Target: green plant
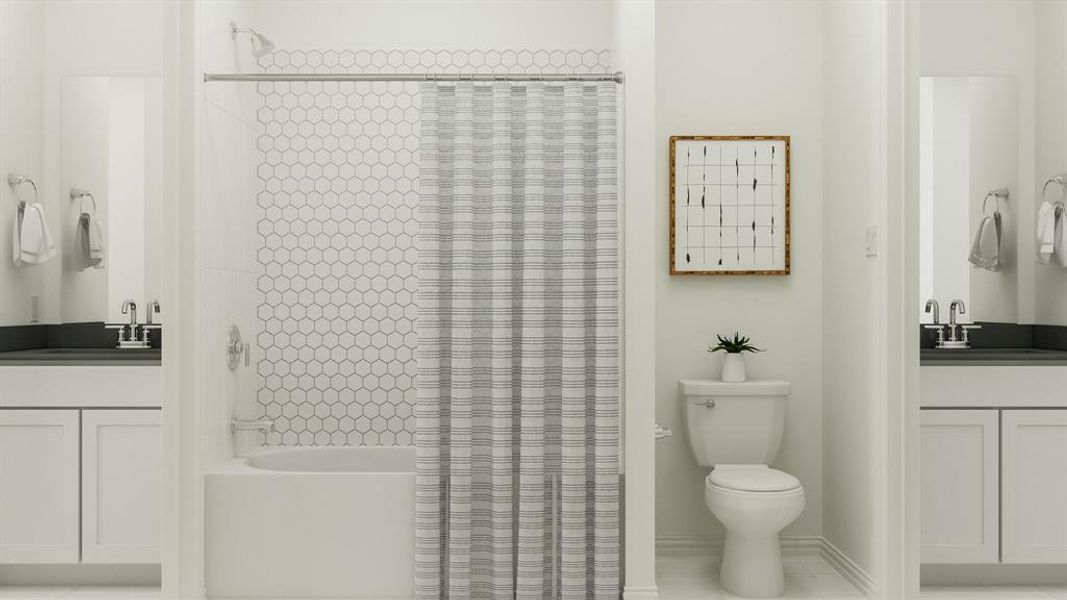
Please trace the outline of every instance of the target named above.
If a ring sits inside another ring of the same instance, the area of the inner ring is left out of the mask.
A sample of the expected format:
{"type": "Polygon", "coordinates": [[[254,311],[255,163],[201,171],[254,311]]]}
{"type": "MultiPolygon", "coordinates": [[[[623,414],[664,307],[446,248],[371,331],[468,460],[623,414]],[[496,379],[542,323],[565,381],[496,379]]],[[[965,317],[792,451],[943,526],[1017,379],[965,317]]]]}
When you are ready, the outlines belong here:
{"type": "Polygon", "coordinates": [[[762,352],[765,350],[750,345],[750,338],[741,336],[736,332],[732,339],[717,334],[718,344],[710,347],[706,350],[711,353],[722,351],[732,354],[736,354],[746,352],[762,352]]]}

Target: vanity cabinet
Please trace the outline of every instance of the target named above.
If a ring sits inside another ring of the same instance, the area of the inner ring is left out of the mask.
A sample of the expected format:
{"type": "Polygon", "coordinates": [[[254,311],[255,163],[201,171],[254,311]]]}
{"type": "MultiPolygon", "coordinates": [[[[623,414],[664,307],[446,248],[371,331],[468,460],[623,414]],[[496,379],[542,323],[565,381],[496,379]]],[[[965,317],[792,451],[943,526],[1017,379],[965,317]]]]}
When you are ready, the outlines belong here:
{"type": "Polygon", "coordinates": [[[998,412],[994,410],[924,410],[921,414],[921,561],[935,563],[994,563],[999,560],[998,515],[999,478],[998,439],[998,412]]]}
{"type": "Polygon", "coordinates": [[[0,367],[0,565],[39,564],[158,564],[160,560],[162,477],[161,387],[158,366],[100,366],[4,365],[0,367]]]}
{"type": "Polygon", "coordinates": [[[927,563],[1067,565],[1067,401],[1062,390],[1067,389],[1067,366],[1016,367],[1010,366],[940,366],[922,368],[921,454],[921,561],[927,563]]]}
{"type": "Polygon", "coordinates": [[[1003,410],[1001,420],[1001,450],[1003,463],[1001,473],[1002,501],[1001,529],[1002,561],[1006,563],[1067,563],[1067,410],[1003,410]]]}
{"type": "Polygon", "coordinates": [[[79,561],[79,410],[0,410],[0,563],[73,563],[79,561]]]}
{"type": "Polygon", "coordinates": [[[100,409],[82,411],[81,456],[82,503],[81,514],[82,563],[158,563],[160,559],[162,460],[161,414],[159,410],[113,410],[100,409]]]}

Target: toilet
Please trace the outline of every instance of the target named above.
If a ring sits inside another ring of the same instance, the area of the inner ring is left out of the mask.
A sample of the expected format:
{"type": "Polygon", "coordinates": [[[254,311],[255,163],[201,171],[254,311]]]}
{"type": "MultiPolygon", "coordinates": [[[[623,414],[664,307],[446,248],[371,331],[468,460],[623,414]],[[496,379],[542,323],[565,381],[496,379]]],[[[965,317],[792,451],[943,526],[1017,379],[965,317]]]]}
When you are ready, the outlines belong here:
{"type": "Polygon", "coordinates": [[[805,506],[804,491],[797,477],[769,467],[777,455],[785,423],[785,403],[789,393],[789,382],[763,379],[735,384],[712,380],[682,380],[680,384],[689,443],[697,463],[711,470],[705,481],[705,502],[710,511],[724,526],[726,533],[722,559],[720,584],[727,592],[744,597],[771,598],[784,594],[784,577],[778,533],[799,516],[805,506]]]}

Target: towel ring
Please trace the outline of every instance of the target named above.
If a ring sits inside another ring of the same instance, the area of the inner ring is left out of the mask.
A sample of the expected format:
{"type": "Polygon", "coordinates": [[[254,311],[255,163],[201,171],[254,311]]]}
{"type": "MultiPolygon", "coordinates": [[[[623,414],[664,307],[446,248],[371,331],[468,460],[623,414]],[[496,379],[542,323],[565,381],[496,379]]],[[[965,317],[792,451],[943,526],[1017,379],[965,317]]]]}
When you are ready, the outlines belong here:
{"type": "Polygon", "coordinates": [[[95,198],[91,192],[87,190],[72,188],[70,191],[70,196],[72,201],[79,201],[78,205],[79,213],[85,213],[82,209],[84,205],[84,198],[88,197],[92,203],[93,215],[96,216],[98,212],[97,204],[95,198]]]}
{"type": "Polygon", "coordinates": [[[32,186],[33,190],[33,203],[37,203],[38,199],[38,189],[34,181],[30,178],[22,175],[14,174],[8,174],[8,184],[15,192],[16,201],[18,202],[20,206],[27,204],[18,194],[18,187],[24,184],[28,184],[32,186]]]}
{"type": "Polygon", "coordinates": [[[1043,202],[1047,202],[1046,194],[1048,186],[1052,183],[1056,183],[1059,185],[1060,193],[1060,197],[1059,201],[1052,203],[1061,214],[1063,211],[1065,195],[1065,188],[1067,188],[1067,176],[1059,175],[1046,180],[1042,189],[1042,193],[1041,197],[1043,202]]]}
{"type": "Polygon", "coordinates": [[[1000,201],[1003,197],[1006,201],[1009,196],[1007,189],[1000,188],[987,192],[987,193],[983,201],[982,208],[983,216],[986,212],[989,198],[993,198],[995,203],[995,212],[1000,213],[1000,201]]]}

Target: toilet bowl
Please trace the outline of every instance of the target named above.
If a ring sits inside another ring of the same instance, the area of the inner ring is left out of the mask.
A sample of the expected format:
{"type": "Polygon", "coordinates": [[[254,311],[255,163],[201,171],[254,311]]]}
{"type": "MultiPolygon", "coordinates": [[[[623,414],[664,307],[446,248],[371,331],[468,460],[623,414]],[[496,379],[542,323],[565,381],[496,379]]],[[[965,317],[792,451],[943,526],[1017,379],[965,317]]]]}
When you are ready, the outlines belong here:
{"type": "Polygon", "coordinates": [[[785,425],[785,405],[789,390],[789,382],[768,380],[737,383],[706,380],[682,380],[679,386],[685,405],[685,416],[690,447],[698,464],[711,470],[705,481],[705,504],[726,530],[720,584],[727,592],[743,597],[760,598],[778,597],[784,593],[784,577],[778,533],[799,516],[805,505],[803,486],[795,476],[768,467],[777,455],[785,425]]]}
{"type": "Polygon", "coordinates": [[[778,533],[801,514],[805,504],[804,490],[796,478],[786,473],[772,469],[764,465],[719,465],[705,480],[705,502],[710,511],[724,526],[726,534],[722,560],[720,586],[729,593],[751,598],[772,598],[784,594],[784,574],[778,533]]]}

